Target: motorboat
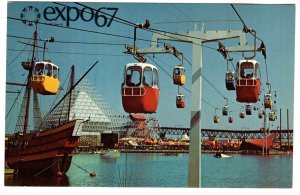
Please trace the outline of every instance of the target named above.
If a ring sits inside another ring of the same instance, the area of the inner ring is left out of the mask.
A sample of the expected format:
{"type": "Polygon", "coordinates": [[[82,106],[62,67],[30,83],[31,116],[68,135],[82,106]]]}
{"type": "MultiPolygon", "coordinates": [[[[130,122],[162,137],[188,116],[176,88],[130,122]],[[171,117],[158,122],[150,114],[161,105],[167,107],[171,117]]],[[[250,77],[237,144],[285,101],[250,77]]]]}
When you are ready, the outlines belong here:
{"type": "Polygon", "coordinates": [[[223,154],[219,152],[215,152],[217,153],[213,156],[216,158],[227,158],[231,157],[231,156],[223,154]]]}
{"type": "Polygon", "coordinates": [[[113,150],[108,150],[103,152],[102,154],[101,152],[101,157],[108,158],[119,158],[120,156],[120,151],[116,149],[111,149],[113,150]]]}

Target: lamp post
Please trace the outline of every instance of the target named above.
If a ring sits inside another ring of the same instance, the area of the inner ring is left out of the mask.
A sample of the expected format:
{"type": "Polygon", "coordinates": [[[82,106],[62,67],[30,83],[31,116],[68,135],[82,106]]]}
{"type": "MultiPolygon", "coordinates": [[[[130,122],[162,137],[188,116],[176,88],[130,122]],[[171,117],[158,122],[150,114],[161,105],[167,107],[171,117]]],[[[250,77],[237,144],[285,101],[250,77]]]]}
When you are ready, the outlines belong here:
{"type": "Polygon", "coordinates": [[[45,56],[46,43],[49,42],[54,42],[55,41],[54,37],[51,37],[51,38],[44,40],[43,54],[43,59],[45,62],[44,54],[45,56]]]}

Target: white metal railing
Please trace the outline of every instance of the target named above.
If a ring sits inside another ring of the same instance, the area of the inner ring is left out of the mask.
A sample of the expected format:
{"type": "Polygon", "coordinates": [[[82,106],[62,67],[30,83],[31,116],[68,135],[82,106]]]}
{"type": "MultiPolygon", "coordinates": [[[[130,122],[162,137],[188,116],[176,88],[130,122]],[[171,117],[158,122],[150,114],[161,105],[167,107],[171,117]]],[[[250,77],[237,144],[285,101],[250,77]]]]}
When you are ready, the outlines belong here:
{"type": "Polygon", "coordinates": [[[34,75],[31,77],[31,81],[44,81],[45,78],[42,76],[38,76],[34,75]]]}
{"type": "Polygon", "coordinates": [[[256,86],[258,83],[256,79],[237,79],[237,86],[256,86]]]}
{"type": "Polygon", "coordinates": [[[189,31],[187,32],[194,31],[205,31],[212,30],[217,31],[222,30],[226,30],[230,31],[231,29],[236,27],[240,27],[239,22],[241,21],[239,20],[195,20],[191,21],[184,21],[170,22],[166,22],[154,23],[154,25],[160,28],[170,32],[173,31],[177,32],[182,31],[189,31]]]}
{"type": "Polygon", "coordinates": [[[122,96],[144,96],[146,94],[146,90],[142,87],[123,87],[122,90],[122,96]],[[129,90],[129,94],[128,92],[129,90]]]}

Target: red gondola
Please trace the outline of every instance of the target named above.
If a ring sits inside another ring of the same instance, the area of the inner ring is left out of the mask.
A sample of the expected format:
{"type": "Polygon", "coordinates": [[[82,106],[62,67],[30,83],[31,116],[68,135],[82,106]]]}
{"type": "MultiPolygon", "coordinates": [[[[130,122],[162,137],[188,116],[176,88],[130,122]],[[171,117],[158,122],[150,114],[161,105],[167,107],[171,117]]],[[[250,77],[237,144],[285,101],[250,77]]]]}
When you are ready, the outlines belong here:
{"type": "Polygon", "coordinates": [[[185,96],[181,94],[178,94],[176,97],[176,107],[179,108],[185,108],[185,96]]]}
{"type": "Polygon", "coordinates": [[[237,100],[238,102],[253,103],[257,102],[259,98],[260,87],[261,83],[260,77],[259,66],[258,62],[255,60],[240,60],[237,65],[238,75],[238,76],[236,84],[236,94],[237,100]]]}
{"type": "Polygon", "coordinates": [[[160,92],[158,85],[158,72],[157,68],[153,65],[145,63],[130,63],[125,66],[124,78],[124,82],[121,87],[122,99],[123,107],[126,112],[131,113],[155,113],[158,105],[160,92]]]}

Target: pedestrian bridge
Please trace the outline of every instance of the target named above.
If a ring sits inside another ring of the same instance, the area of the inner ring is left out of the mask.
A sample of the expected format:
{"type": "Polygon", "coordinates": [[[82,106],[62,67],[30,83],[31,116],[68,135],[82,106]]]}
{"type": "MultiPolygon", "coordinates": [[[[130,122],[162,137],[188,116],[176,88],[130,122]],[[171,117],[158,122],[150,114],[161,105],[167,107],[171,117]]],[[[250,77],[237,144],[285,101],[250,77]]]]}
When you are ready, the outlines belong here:
{"type": "MultiPolygon", "coordinates": [[[[214,138],[243,139],[259,139],[264,137],[264,132],[259,130],[232,130],[212,129],[202,129],[201,132],[202,137],[214,138]]],[[[168,127],[160,127],[159,129],[159,133],[164,134],[175,135],[179,135],[188,134],[188,136],[190,132],[190,128],[186,128],[168,127]]],[[[276,139],[280,140],[280,135],[282,140],[283,139],[293,139],[293,131],[292,129],[290,130],[270,130],[270,133],[275,133],[275,135],[276,139]]]]}

